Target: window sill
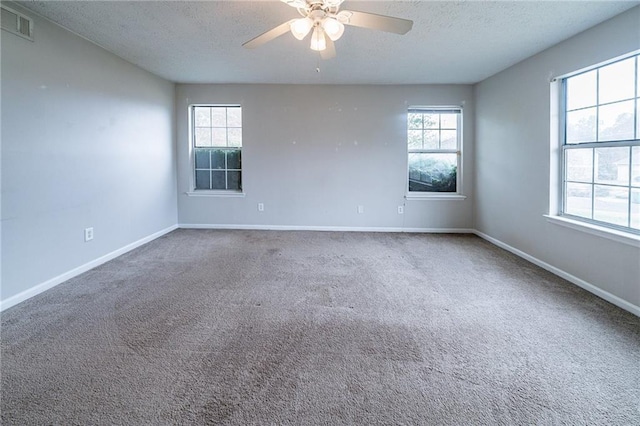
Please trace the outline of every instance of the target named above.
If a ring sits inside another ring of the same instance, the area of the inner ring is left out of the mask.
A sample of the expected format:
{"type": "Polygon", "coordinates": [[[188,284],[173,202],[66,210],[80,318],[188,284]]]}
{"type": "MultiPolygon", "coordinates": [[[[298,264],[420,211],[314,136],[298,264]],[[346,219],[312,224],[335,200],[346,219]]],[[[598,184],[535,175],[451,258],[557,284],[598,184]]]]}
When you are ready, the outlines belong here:
{"type": "Polygon", "coordinates": [[[411,200],[447,200],[454,201],[465,200],[467,197],[461,194],[438,194],[434,193],[434,194],[421,193],[419,194],[406,194],[404,199],[411,200]]]}
{"type": "Polygon", "coordinates": [[[186,195],[190,197],[245,197],[245,193],[236,191],[210,191],[202,190],[200,191],[193,191],[185,192],[186,195]]]}
{"type": "Polygon", "coordinates": [[[544,215],[548,222],[561,226],[567,227],[576,230],[612,240],[618,242],[640,248],[640,235],[636,235],[621,231],[604,227],[589,223],[571,219],[560,216],[550,215],[544,215]]]}

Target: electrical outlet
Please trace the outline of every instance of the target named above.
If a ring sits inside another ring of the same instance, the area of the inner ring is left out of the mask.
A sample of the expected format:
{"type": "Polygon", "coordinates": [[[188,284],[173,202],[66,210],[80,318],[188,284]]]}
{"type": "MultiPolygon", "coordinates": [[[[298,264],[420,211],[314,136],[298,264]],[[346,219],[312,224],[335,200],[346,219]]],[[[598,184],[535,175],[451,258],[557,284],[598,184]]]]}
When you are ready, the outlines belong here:
{"type": "Polygon", "coordinates": [[[93,227],[89,227],[91,228],[86,228],[84,231],[84,238],[85,242],[87,242],[93,240],[94,236],[94,232],[93,227]]]}
{"type": "Polygon", "coordinates": [[[264,203],[258,203],[257,207],[260,212],[264,211],[264,203]]]}
{"type": "Polygon", "coordinates": [[[357,212],[360,214],[364,213],[364,206],[360,205],[357,208],[357,212]]]}
{"type": "Polygon", "coordinates": [[[404,214],[404,206],[398,206],[398,208],[397,209],[399,215],[404,214]]]}

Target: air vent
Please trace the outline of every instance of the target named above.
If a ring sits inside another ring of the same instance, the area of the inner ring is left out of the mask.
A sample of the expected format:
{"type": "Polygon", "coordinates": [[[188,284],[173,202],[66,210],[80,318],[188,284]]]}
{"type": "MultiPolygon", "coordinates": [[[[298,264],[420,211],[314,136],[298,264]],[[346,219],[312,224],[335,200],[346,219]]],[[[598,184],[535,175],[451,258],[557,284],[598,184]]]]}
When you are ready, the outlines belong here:
{"type": "Polygon", "coordinates": [[[30,18],[14,10],[2,5],[1,8],[1,28],[7,31],[27,39],[33,41],[33,20],[30,18]]]}

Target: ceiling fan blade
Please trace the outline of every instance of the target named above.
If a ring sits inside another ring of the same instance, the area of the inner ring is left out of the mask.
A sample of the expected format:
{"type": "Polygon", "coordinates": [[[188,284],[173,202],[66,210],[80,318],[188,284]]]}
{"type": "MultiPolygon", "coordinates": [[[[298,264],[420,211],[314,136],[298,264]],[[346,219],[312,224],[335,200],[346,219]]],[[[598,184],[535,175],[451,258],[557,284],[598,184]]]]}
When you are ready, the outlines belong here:
{"type": "Polygon", "coordinates": [[[290,31],[291,20],[284,23],[254,38],[249,41],[244,43],[242,46],[246,48],[251,49],[258,47],[290,31]]]}
{"type": "Polygon", "coordinates": [[[344,24],[359,27],[373,29],[400,34],[405,34],[413,27],[413,21],[404,19],[370,13],[356,11],[342,10],[337,15],[337,19],[344,24]]]}
{"type": "Polygon", "coordinates": [[[330,38],[325,35],[326,44],[326,48],[324,50],[320,51],[320,54],[321,58],[325,60],[330,59],[336,56],[335,44],[334,43],[330,38]]]}

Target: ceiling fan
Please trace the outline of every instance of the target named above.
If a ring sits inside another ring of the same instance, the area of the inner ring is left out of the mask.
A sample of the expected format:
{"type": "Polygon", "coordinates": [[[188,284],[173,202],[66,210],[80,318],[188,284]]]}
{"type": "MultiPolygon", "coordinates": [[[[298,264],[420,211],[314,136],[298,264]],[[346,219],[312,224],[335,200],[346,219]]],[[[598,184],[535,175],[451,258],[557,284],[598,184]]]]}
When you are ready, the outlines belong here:
{"type": "Polygon", "coordinates": [[[322,59],[328,59],[335,56],[335,49],[334,42],[342,36],[346,25],[372,29],[401,34],[406,34],[412,27],[414,21],[370,13],[339,9],[344,0],[280,0],[297,9],[302,18],[292,19],[262,34],[243,44],[243,47],[252,49],[262,45],[290,31],[296,39],[302,40],[312,31],[310,49],[320,52],[322,59]]]}

